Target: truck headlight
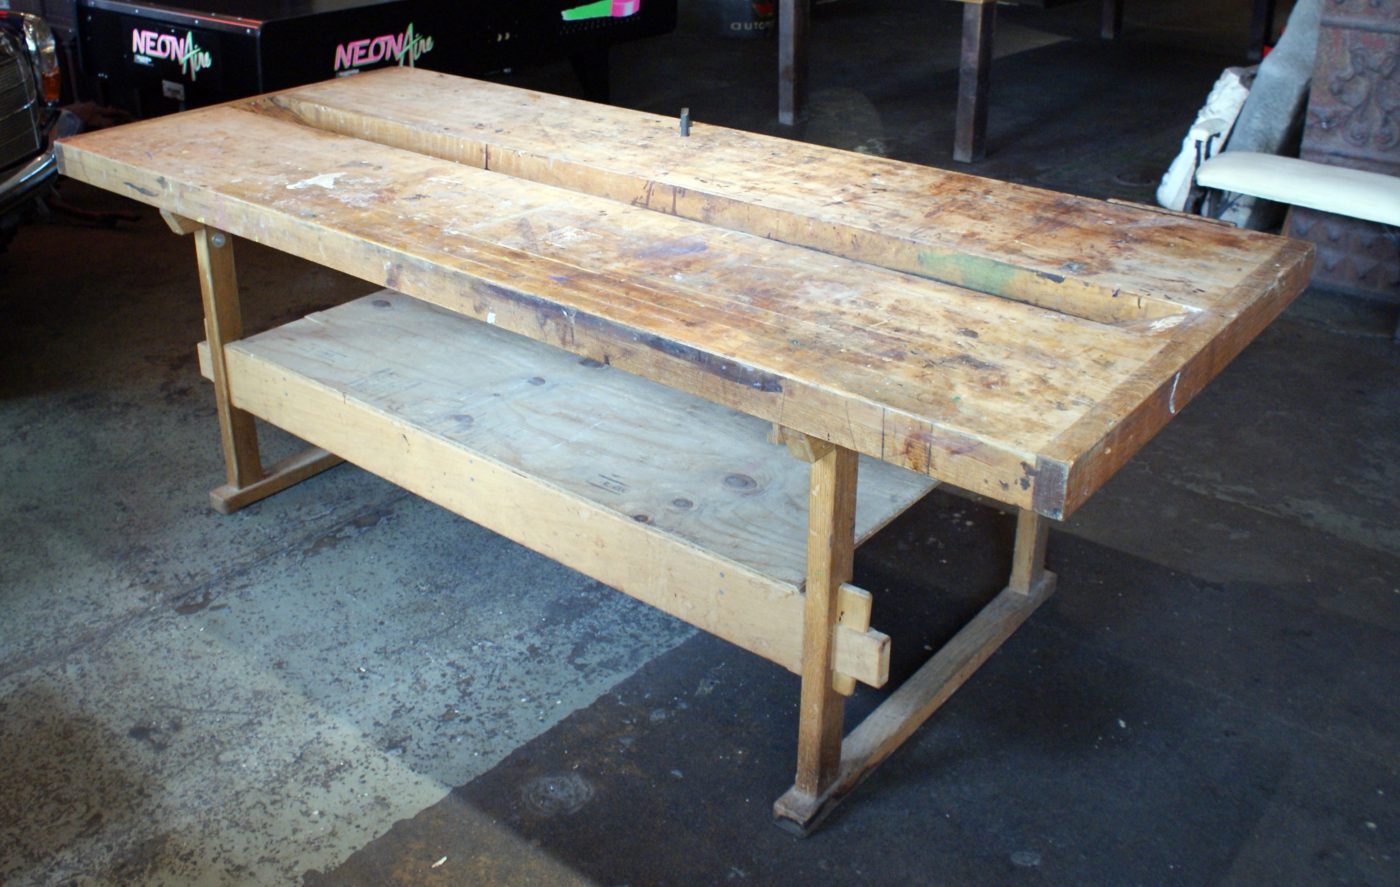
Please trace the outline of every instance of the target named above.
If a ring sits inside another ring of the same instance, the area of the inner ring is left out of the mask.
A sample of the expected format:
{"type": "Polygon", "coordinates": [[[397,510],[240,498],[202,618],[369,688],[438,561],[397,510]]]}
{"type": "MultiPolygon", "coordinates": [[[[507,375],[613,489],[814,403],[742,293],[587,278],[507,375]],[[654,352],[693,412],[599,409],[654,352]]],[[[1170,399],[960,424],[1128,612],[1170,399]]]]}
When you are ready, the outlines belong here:
{"type": "Polygon", "coordinates": [[[40,94],[46,103],[51,104],[58,102],[61,90],[61,73],[56,43],[53,33],[46,21],[35,15],[23,14],[23,30],[26,46],[39,79],[40,94]]]}

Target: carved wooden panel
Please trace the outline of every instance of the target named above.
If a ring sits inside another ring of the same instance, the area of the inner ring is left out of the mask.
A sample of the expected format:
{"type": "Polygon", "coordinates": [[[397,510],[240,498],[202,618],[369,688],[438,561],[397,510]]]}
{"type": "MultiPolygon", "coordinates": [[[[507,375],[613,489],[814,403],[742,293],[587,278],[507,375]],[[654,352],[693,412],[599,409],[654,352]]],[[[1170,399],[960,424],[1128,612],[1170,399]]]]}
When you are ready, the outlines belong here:
{"type": "MultiPolygon", "coordinates": [[[[1301,154],[1306,159],[1400,176],[1400,0],[1323,0],[1323,16],[1301,154]]],[[[1378,225],[1302,209],[1294,212],[1289,233],[1316,243],[1319,250],[1314,282],[1336,288],[1400,299],[1400,242],[1378,225]]]]}

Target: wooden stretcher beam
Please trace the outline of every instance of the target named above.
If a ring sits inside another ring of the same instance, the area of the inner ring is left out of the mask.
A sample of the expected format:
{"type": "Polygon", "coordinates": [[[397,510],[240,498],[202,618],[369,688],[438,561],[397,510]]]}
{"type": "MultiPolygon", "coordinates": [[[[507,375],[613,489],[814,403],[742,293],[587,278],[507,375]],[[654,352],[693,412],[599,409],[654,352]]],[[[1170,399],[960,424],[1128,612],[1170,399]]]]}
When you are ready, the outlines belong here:
{"type": "MultiPolygon", "coordinates": [[[[805,832],[917,729],[1054,589],[1044,562],[1048,518],[1064,518],[1163,426],[1305,286],[1311,247],[1170,216],[702,126],[680,139],[670,121],[416,71],[388,71],[75,137],[58,147],[64,174],[159,207],[174,231],[195,237],[208,338],[200,365],[214,382],[229,483],[215,494],[216,508],[233,509],[335,463],[337,455],[594,578],[802,675],[795,784],[773,807],[778,821],[805,832]],[[889,638],[870,628],[871,596],[851,584],[853,547],[933,487],[935,476],[1020,509],[1008,586],[843,742],[844,697],[858,680],[877,687],[888,678],[889,638]],[[386,291],[245,339],[233,262],[234,233],[398,291],[386,291]],[[258,453],[254,414],[321,447],[264,471],[258,453]]],[[[974,8],[989,51],[990,5],[974,8]]]]}
{"type": "Polygon", "coordinates": [[[278,461],[268,468],[261,478],[244,486],[221,485],[210,492],[210,505],[221,514],[230,514],[342,463],[342,458],[319,448],[311,447],[278,461]]]}
{"type": "MultiPolygon", "coordinates": [[[[873,596],[867,591],[847,582],[840,587],[838,622],[838,637],[842,629],[863,633],[870,631],[873,608],[873,596]]],[[[833,680],[833,688],[843,696],[852,696],[855,690],[856,679],[837,668],[833,680]]],[[[881,677],[880,687],[888,680],[887,670],[881,677]]]]}

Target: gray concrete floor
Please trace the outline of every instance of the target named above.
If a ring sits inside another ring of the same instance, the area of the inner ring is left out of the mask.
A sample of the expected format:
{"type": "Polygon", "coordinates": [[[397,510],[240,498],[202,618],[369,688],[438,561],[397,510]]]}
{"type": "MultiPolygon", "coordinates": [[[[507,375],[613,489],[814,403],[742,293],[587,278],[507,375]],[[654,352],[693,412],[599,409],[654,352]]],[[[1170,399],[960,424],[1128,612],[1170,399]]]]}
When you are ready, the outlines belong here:
{"type": "MultiPolygon", "coordinates": [[[[222,475],[211,397],[193,362],[200,321],[191,247],[146,211],[139,222],[101,230],[58,218],[23,229],[0,267],[0,879],[14,884],[551,883],[1400,883],[1400,706],[1400,529],[1400,350],[1388,340],[1395,309],[1311,291],[1051,540],[1062,591],[919,738],[816,839],[790,844],[762,821],[791,768],[790,677],[350,467],[339,468],[228,518],[208,511],[205,494],[222,475]],[[653,853],[587,831],[588,822],[632,832],[640,814],[656,840],[653,853]],[[1000,783],[949,747],[978,748],[1020,776],[1000,783]],[[718,762],[699,753],[741,734],[754,745],[718,762]],[[1018,789],[1019,819],[999,813],[1018,789]]],[[[1247,3],[1130,2],[1124,41],[1097,42],[1094,2],[1048,12],[1004,8],[987,160],[971,171],[1081,193],[1146,201],[1211,80],[1243,47],[1247,3]]],[[[817,11],[812,116],[793,136],[950,167],[958,5],[846,0],[817,11]]],[[[676,35],[621,47],[613,60],[618,103],[775,133],[772,43],[720,40],[693,1],[676,35]]],[[[910,513],[860,556],[867,587],[925,587],[932,621],[978,574],[965,551],[1004,555],[1004,529],[994,511],[944,495],[910,513]]],[[[366,285],[243,243],[238,258],[250,325],[260,328],[367,291],[366,285]]],[[[513,82],[566,92],[576,89],[563,67],[520,72],[513,82]]],[[[120,199],[70,184],[64,196],[85,209],[126,206],[120,199]]],[[[264,428],[267,451],[285,455],[296,442],[264,428]]]]}

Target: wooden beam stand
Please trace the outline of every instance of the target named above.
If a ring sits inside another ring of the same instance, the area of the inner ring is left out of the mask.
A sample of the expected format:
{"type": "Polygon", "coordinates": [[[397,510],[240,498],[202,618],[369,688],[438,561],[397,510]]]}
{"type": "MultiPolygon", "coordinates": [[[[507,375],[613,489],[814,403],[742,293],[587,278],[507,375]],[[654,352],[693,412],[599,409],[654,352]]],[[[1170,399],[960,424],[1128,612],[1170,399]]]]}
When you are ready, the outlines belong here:
{"type": "Polygon", "coordinates": [[[858,461],[855,452],[814,440],[808,505],[807,574],[804,590],[804,617],[800,711],[796,789],[809,795],[820,795],[836,776],[841,746],[844,699],[835,687],[834,644],[840,613],[840,588],[850,580],[853,566],[855,511],[858,461]]]}
{"type": "Polygon", "coordinates": [[[224,346],[243,338],[243,319],[236,275],[232,235],[163,209],[160,214],[175,234],[193,235],[205,317],[206,347],[202,352],[214,389],[227,482],[210,492],[211,507],[226,515],[337,465],[344,460],[323,450],[313,448],[279,461],[266,471],[262,465],[254,417],[234,405],[224,346]]]}
{"type": "MultiPolygon", "coordinates": [[[[672,120],[406,68],[395,68],[69,138],[57,150],[64,174],[159,207],[174,232],[194,237],[206,320],[199,365],[213,383],[227,476],[213,505],[230,512],[332,466],[341,458],[802,676],[794,786],[773,807],[779,823],[806,832],[934,712],[1054,589],[1044,563],[1048,521],[1069,515],[1196,395],[1307,283],[1311,250],[1268,235],[698,124],[684,139],[672,120]],[[872,596],[851,584],[853,549],[945,480],[1020,511],[1008,586],[843,741],[844,699],[859,682],[878,688],[889,679],[890,638],[871,626],[872,596]],[[234,235],[355,275],[383,291],[246,337],[233,258],[234,235]],[[254,416],[307,440],[314,449],[264,469],[254,416]]],[[[989,53],[993,5],[969,5],[971,62],[989,53]]],[[[784,0],[793,36],[805,23],[806,1],[784,0]]],[[[794,75],[790,106],[799,113],[802,81],[794,75]]]]}
{"type": "MultiPolygon", "coordinates": [[[[818,782],[806,778],[803,763],[799,758],[798,782],[773,805],[776,823],[800,836],[810,833],[847,795],[921,726],[1001,645],[1054,591],[1056,576],[1043,568],[1045,522],[1037,515],[1023,511],[1018,521],[1012,582],[840,743],[839,762],[825,758],[818,771],[826,778],[818,782]],[[1028,576],[1035,578],[1027,588],[1018,588],[1014,583],[1028,576]]],[[[802,711],[806,731],[807,708],[802,711]]]]}

